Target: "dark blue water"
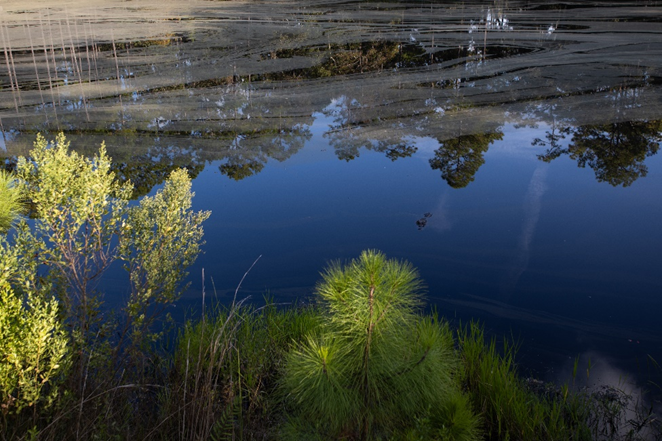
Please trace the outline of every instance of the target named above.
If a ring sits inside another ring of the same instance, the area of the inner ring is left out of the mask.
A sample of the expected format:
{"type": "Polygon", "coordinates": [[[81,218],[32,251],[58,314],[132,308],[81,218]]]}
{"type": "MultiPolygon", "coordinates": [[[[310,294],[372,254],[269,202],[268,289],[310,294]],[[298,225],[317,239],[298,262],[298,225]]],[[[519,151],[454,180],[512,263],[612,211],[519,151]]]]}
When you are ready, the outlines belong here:
{"type": "MultiPolygon", "coordinates": [[[[536,157],[545,150],[530,143],[546,129],[517,128],[507,123],[501,129],[505,136],[491,145],[473,182],[463,189],[452,189],[428,163],[439,141],[423,138],[413,140],[419,151],[412,157],[391,161],[382,154],[366,151],[349,163],[338,160],[324,136],[328,121],[319,114],[311,128],[313,135],[296,157],[286,162],[271,164],[256,176],[236,182],[219,173],[216,162],[209,165],[194,182],[195,206],[213,213],[206,225],[206,253],[200,257],[191,273],[198,275],[203,267],[208,279],[213,277],[218,294],[229,300],[242,276],[258,256],[262,256],[244,282],[239,295],[259,299],[266,294],[283,303],[310,297],[320,272],[330,260],[355,258],[364,248],[382,249],[388,256],[413,262],[427,286],[427,299],[440,313],[456,320],[481,319],[492,333],[511,335],[521,343],[523,364],[550,379],[565,361],[584,353],[584,360],[601,358],[633,376],[650,355],[662,354],[662,325],[658,317],[662,306],[661,233],[659,226],[662,213],[659,192],[662,187],[662,157],[655,155],[646,160],[649,173],[626,188],[597,181],[591,168],[581,168],[567,156],[547,164],[536,157]],[[415,222],[431,212],[423,229],[415,222]]],[[[200,283],[194,280],[194,289],[186,298],[199,299],[200,283]]]]}

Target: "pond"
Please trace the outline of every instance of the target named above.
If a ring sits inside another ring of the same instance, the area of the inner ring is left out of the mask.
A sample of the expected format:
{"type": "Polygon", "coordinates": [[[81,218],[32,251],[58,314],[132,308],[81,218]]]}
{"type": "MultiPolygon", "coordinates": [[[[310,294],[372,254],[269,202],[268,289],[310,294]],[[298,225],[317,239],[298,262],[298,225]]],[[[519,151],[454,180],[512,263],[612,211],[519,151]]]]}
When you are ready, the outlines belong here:
{"type": "MultiPolygon", "coordinates": [[[[522,345],[518,359],[523,369],[547,380],[568,380],[575,358],[593,366],[591,381],[617,384],[626,377],[634,390],[649,389],[648,379],[659,378],[652,359],[662,362],[662,232],[662,153],[662,1],[507,1],[216,1],[158,2],[150,0],[108,1],[5,0],[0,8],[0,152],[7,166],[28,151],[37,133],[64,131],[77,150],[92,153],[104,140],[120,177],[134,181],[138,195],[153,192],[173,168],[186,166],[194,177],[195,208],[213,211],[206,225],[206,250],[191,270],[192,287],[177,305],[182,310],[201,301],[201,268],[222,302],[231,299],[239,280],[260,255],[238,293],[260,301],[266,294],[279,303],[310,299],[321,271],[330,260],[352,258],[370,247],[415,264],[426,283],[428,304],[455,323],[479,318],[491,334],[512,336],[522,345]]],[[[106,282],[108,291],[120,299],[127,291],[112,273],[106,282]]]]}

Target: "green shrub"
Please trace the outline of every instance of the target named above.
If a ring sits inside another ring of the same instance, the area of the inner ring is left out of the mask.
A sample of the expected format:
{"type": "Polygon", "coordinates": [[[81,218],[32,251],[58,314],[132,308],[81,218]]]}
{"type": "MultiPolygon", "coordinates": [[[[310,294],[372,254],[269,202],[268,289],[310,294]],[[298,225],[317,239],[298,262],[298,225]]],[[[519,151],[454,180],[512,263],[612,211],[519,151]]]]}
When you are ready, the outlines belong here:
{"type": "Polygon", "coordinates": [[[12,433],[20,435],[26,428],[34,427],[38,415],[51,407],[59,391],[59,387],[68,370],[70,351],[68,345],[68,339],[58,317],[58,304],[55,299],[41,291],[32,289],[20,289],[15,291],[9,283],[21,269],[18,253],[7,242],[4,238],[0,237],[0,413],[3,417],[0,421],[0,433],[5,433],[8,438],[12,438],[12,433]]]}
{"type": "Polygon", "coordinates": [[[175,299],[188,267],[199,253],[203,233],[201,225],[210,213],[191,211],[191,184],[185,169],[172,172],[164,187],[153,196],[143,198],[138,206],[127,207],[133,189],[129,182],[120,185],[111,171],[111,162],[102,143],[97,156],[87,158],[69,150],[69,141],[60,133],[52,143],[38,134],[30,159],[20,157],[17,166],[17,175],[24,185],[26,197],[35,209],[36,224],[32,230],[24,224],[17,232],[16,244],[26,265],[25,272],[35,273],[41,264],[47,269],[45,281],[51,284],[62,306],[63,317],[73,331],[75,343],[85,348],[98,333],[102,318],[99,312],[103,294],[95,289],[98,279],[115,260],[122,259],[130,276],[131,297],[125,310],[128,324],[120,335],[144,338],[154,317],[151,313],[158,312],[175,299]]]}
{"type": "Polygon", "coordinates": [[[481,421],[472,413],[469,398],[458,388],[445,398],[440,405],[430,408],[427,415],[415,419],[415,425],[407,430],[401,438],[408,441],[426,441],[430,440],[451,441],[462,441],[482,439],[481,421]]]}
{"type": "MultiPolygon", "coordinates": [[[[327,269],[316,290],[325,313],[320,332],[311,334],[288,355],[283,382],[283,388],[293,408],[294,416],[284,430],[284,435],[291,438],[352,439],[369,439],[393,437],[412,425],[415,419],[428,415],[430,410],[444,405],[447,399],[457,393],[453,377],[458,365],[449,328],[433,317],[422,318],[417,314],[421,303],[421,282],[411,264],[387,259],[381,252],[366,251],[346,266],[334,264],[327,269]]],[[[454,412],[435,412],[446,425],[454,412]]]]}
{"type": "Polygon", "coordinates": [[[129,273],[132,291],[126,309],[132,321],[132,340],[137,341],[150,342],[157,338],[157,334],[150,334],[149,327],[156,317],[162,313],[165,307],[175,301],[186,286],[179,286],[187,274],[187,269],[195,260],[200,252],[203,236],[202,223],[210,216],[209,212],[195,212],[191,210],[192,202],[191,183],[186,170],[182,169],[173,171],[162,189],[153,196],[142,198],[139,205],[129,208],[121,230],[118,253],[129,273]]]}
{"type": "Polygon", "coordinates": [[[0,282],[0,364],[0,406],[2,414],[17,414],[27,407],[35,408],[40,402],[43,407],[50,407],[58,391],[56,382],[63,377],[59,374],[65,370],[68,358],[67,339],[57,317],[58,312],[57,303],[54,299],[48,301],[35,297],[24,299],[20,297],[5,283],[0,282]]]}
{"type": "MultiPolygon", "coordinates": [[[[129,183],[120,184],[111,170],[111,162],[102,143],[97,155],[89,159],[71,151],[63,134],[50,142],[38,134],[30,158],[19,158],[16,176],[26,201],[34,210],[35,222],[19,221],[11,240],[0,240],[1,271],[3,336],[0,362],[3,404],[19,407],[50,400],[55,395],[54,378],[60,380],[65,357],[70,366],[63,384],[68,402],[61,400],[59,414],[35,413],[33,424],[21,426],[30,430],[46,426],[50,433],[38,433],[41,438],[83,438],[100,429],[107,435],[135,433],[140,423],[129,429],[123,417],[146,418],[151,412],[137,413],[132,406],[149,394],[141,383],[151,383],[159,375],[154,343],[159,336],[152,326],[160,313],[178,297],[188,267],[199,253],[203,234],[201,225],[210,213],[191,211],[191,183],[186,171],[176,169],[155,196],[143,198],[137,206],[128,207],[133,186],[129,183]],[[102,311],[103,293],[96,289],[98,280],[109,266],[117,260],[123,261],[129,274],[130,297],[126,306],[117,312],[102,311]],[[117,418],[113,424],[103,420],[111,415],[117,418]],[[51,417],[59,425],[45,424],[51,417]]],[[[4,420],[4,424],[22,425],[18,418],[4,420]]]]}
{"type": "Polygon", "coordinates": [[[98,154],[89,159],[69,150],[69,143],[63,134],[59,134],[54,142],[49,142],[38,134],[29,158],[20,157],[17,164],[17,176],[24,184],[26,198],[33,207],[36,220],[32,229],[25,225],[18,229],[16,243],[23,245],[21,251],[25,258],[35,256],[28,270],[35,275],[40,269],[45,275],[44,280],[53,287],[52,295],[56,295],[61,304],[63,319],[69,326],[75,347],[73,351],[85,350],[92,345],[90,338],[96,334],[100,322],[99,309],[102,300],[99,292],[95,291],[96,282],[117,256],[114,238],[120,230],[131,190],[130,185],[119,185],[110,171],[110,161],[102,144],[98,154]]]}

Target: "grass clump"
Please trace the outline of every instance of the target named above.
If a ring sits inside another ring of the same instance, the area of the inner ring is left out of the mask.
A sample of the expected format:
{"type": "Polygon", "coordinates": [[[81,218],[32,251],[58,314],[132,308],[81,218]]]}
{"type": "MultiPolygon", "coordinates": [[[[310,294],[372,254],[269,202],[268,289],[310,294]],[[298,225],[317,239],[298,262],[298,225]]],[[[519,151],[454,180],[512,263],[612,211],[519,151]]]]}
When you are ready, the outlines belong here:
{"type": "Polygon", "coordinates": [[[526,388],[516,370],[514,358],[515,353],[514,348],[505,341],[503,351],[498,350],[495,338],[486,344],[483,330],[478,324],[472,323],[458,332],[458,342],[464,366],[462,373],[464,386],[468,391],[473,405],[483,416],[487,438],[493,440],[593,440],[587,425],[588,409],[585,402],[581,396],[570,393],[566,385],[561,388],[559,396],[554,399],[543,399],[526,388]]]}
{"type": "Polygon", "coordinates": [[[20,189],[17,185],[14,177],[4,170],[0,170],[0,233],[6,233],[14,224],[18,218],[25,210],[20,189]]]}
{"type": "Polygon", "coordinates": [[[268,301],[266,305],[260,308],[240,302],[229,307],[220,307],[197,322],[188,322],[180,333],[175,350],[166,393],[160,398],[163,417],[170,418],[169,429],[160,433],[178,433],[180,439],[274,439],[274,429],[283,417],[281,401],[276,391],[286,354],[293,342],[302,340],[303,336],[319,327],[321,320],[320,310],[310,306],[298,306],[280,309],[268,301]]]}

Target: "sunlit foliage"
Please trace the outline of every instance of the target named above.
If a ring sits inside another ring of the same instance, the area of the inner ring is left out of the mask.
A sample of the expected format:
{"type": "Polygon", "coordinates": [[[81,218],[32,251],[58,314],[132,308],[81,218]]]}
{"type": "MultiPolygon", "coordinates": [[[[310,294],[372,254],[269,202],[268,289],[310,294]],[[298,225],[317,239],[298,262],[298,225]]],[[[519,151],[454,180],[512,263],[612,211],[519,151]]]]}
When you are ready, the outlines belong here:
{"type": "MultiPolygon", "coordinates": [[[[370,439],[391,436],[411,424],[414,419],[428,415],[429,408],[441,408],[448,398],[457,392],[452,376],[458,365],[449,328],[432,317],[422,318],[416,313],[421,302],[421,283],[414,268],[408,263],[389,259],[378,251],[366,251],[345,266],[333,264],[325,271],[316,291],[326,313],[320,332],[309,334],[304,342],[293,350],[288,356],[283,386],[296,409],[295,416],[285,430],[288,438],[370,439]]],[[[471,418],[463,439],[472,439],[477,434],[475,418],[471,418]]],[[[447,425],[452,422],[445,414],[440,419],[447,425]]]]}
{"type": "Polygon", "coordinates": [[[15,222],[23,210],[23,205],[21,199],[20,189],[16,186],[14,178],[6,172],[0,169],[0,233],[4,233],[8,231],[15,222]]]}
{"type": "MultiPolygon", "coordinates": [[[[59,398],[61,403],[73,397],[80,408],[74,429],[77,440],[95,418],[100,405],[110,412],[113,405],[96,401],[99,390],[112,390],[123,377],[144,376],[134,367],[150,357],[150,345],[160,335],[152,326],[162,310],[178,298],[187,269],[199,254],[203,235],[202,222],[209,217],[209,212],[193,212],[191,208],[191,184],[186,170],[174,170],[163,187],[150,197],[144,197],[137,206],[128,207],[133,188],[130,182],[119,183],[111,169],[111,162],[103,145],[91,159],[69,150],[68,142],[62,133],[52,142],[38,135],[29,158],[18,158],[17,177],[25,199],[33,210],[34,221],[18,221],[13,237],[0,240],[0,293],[2,297],[0,312],[0,395],[3,414],[16,413],[16,418],[2,421],[2,428],[21,431],[25,424],[33,425],[38,421],[19,414],[25,407],[31,407],[35,416],[37,403],[50,404],[57,395],[59,383],[67,392],[59,398]],[[118,259],[125,262],[131,294],[127,304],[116,313],[102,309],[103,293],[98,291],[96,285],[106,269],[118,259]]],[[[119,403],[117,410],[123,409],[125,404],[119,403]]],[[[67,418],[75,416],[65,411],[67,418]]]]}

